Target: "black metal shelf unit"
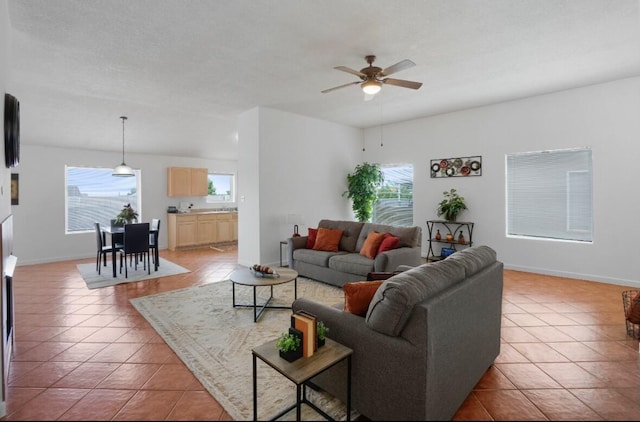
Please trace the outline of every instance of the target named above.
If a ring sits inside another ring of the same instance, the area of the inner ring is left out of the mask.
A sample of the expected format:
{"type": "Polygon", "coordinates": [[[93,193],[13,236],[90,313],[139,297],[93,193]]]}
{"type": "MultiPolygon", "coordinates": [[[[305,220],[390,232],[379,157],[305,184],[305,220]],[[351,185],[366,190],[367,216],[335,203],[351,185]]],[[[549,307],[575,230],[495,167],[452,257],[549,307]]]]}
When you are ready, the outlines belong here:
{"type": "Polygon", "coordinates": [[[474,222],[455,222],[444,220],[426,220],[429,238],[429,246],[427,256],[427,261],[437,261],[443,259],[441,255],[435,255],[433,248],[434,244],[442,244],[443,248],[445,244],[452,249],[457,250],[457,247],[468,247],[473,245],[473,236],[474,222]],[[441,239],[436,239],[436,232],[442,228],[441,239]],[[459,242],[458,238],[462,232],[464,238],[464,242],[459,242]],[[452,236],[450,240],[447,240],[447,233],[451,233],[452,236]]]}

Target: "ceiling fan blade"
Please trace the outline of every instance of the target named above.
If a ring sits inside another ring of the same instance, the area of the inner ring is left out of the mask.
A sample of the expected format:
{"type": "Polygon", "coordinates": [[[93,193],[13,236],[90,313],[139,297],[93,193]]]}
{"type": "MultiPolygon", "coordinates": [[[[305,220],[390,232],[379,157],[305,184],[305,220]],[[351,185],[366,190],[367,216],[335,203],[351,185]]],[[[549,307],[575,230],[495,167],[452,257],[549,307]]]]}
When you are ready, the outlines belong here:
{"type": "Polygon", "coordinates": [[[409,88],[418,90],[422,85],[422,83],[418,82],[388,78],[384,78],[381,82],[386,84],[409,88]]]}
{"type": "Polygon", "coordinates": [[[349,86],[359,84],[362,82],[360,81],[355,81],[342,85],[338,86],[321,91],[321,93],[326,93],[339,89],[349,86]]]}
{"type": "Polygon", "coordinates": [[[362,78],[366,78],[368,76],[360,71],[356,70],[343,66],[336,66],[338,67],[334,67],[334,69],[343,71],[349,73],[353,74],[362,78]]]}
{"type": "Polygon", "coordinates": [[[380,73],[381,76],[388,76],[399,71],[415,66],[415,63],[410,60],[406,59],[397,63],[382,70],[380,73]]]}

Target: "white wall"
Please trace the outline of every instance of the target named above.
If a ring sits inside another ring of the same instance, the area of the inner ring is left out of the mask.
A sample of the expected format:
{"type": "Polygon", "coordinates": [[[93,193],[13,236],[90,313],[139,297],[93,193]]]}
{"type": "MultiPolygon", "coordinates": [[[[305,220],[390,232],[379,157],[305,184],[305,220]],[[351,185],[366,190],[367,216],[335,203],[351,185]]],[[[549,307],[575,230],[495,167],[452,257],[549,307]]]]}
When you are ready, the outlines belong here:
{"type": "MultiPolygon", "coordinates": [[[[113,167],[121,162],[121,154],[98,151],[69,149],[27,145],[22,142],[20,164],[14,171],[19,174],[19,205],[11,206],[14,217],[14,250],[21,265],[91,257],[95,257],[95,232],[86,233],[65,234],[65,165],[76,166],[113,167]]],[[[149,221],[153,218],[161,218],[161,231],[159,242],[161,249],[168,247],[166,210],[169,205],[178,205],[179,201],[189,201],[194,203],[194,208],[215,208],[221,205],[207,204],[205,198],[192,197],[186,198],[167,197],[167,167],[205,167],[212,171],[236,173],[236,161],[202,159],[153,155],[126,154],[126,162],[133,167],[141,170],[141,191],[142,203],[139,209],[140,221],[149,221]]]]}
{"type": "Polygon", "coordinates": [[[359,129],[262,107],[244,114],[239,126],[240,158],[238,166],[241,177],[240,195],[245,195],[245,203],[239,202],[240,221],[244,222],[250,217],[253,221],[239,230],[239,251],[238,262],[243,265],[261,264],[270,265],[279,264],[279,242],[291,236],[294,225],[287,223],[287,214],[300,215],[299,229],[301,234],[306,235],[308,227],[316,227],[319,219],[353,219],[350,201],[341,195],[346,189],[346,176],[362,158],[363,131],[359,129]],[[253,246],[245,248],[245,242],[254,242],[253,246]],[[249,213],[243,212],[248,206],[254,209],[249,213]],[[247,191],[247,185],[253,185],[251,192],[247,191]],[[252,190],[258,185],[259,192],[252,190]],[[252,230],[244,230],[250,226],[252,230]]]}
{"type": "MultiPolygon", "coordinates": [[[[2,119],[1,128],[2,126],[2,139],[4,140],[4,94],[7,93],[7,89],[10,76],[9,69],[10,58],[11,54],[10,50],[11,34],[7,0],[0,0],[0,93],[2,94],[0,108],[2,119]]],[[[1,149],[0,176],[0,223],[11,213],[11,171],[5,167],[4,146],[4,141],[0,145],[2,145],[1,149]]]]}
{"type": "Polygon", "coordinates": [[[365,161],[383,163],[412,163],[414,167],[414,223],[423,227],[423,256],[428,251],[426,220],[437,218],[436,209],[444,191],[454,187],[465,197],[469,208],[458,217],[476,223],[473,236],[475,244],[486,244],[495,249],[507,268],[640,287],[640,260],[638,256],[640,197],[637,186],[640,157],[640,78],[632,78],[452,113],[384,126],[383,133],[384,146],[380,148],[380,128],[365,130],[365,161]],[[505,233],[505,155],[510,153],[580,147],[591,147],[593,154],[594,194],[594,239],[593,244],[508,238],[505,233]],[[431,159],[482,155],[482,177],[430,179],[429,164],[431,159]]]}

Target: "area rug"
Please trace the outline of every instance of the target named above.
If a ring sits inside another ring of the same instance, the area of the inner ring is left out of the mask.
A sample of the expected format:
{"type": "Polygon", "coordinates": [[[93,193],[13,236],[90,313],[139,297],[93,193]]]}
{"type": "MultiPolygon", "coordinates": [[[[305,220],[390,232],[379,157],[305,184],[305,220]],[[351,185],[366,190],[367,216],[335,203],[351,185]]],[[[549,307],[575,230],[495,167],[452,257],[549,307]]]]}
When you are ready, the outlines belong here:
{"type": "Polygon", "coordinates": [[[117,277],[112,277],[112,271],[111,260],[109,259],[106,267],[101,266],[101,274],[98,274],[95,263],[78,264],[77,268],[85,281],[89,289],[105,287],[123,283],[130,283],[153,278],[157,278],[190,272],[191,271],[163,258],[159,258],[159,264],[158,271],[155,271],[153,263],[151,265],[151,270],[149,275],[142,264],[138,264],[137,270],[132,265],[128,270],[128,277],[125,278],[124,268],[121,274],[118,267],[116,272],[117,277]]]}
{"type": "MultiPolygon", "coordinates": [[[[258,320],[253,322],[253,308],[232,308],[232,286],[229,280],[137,298],[130,299],[131,303],[149,322],[204,386],[235,420],[251,420],[253,416],[253,395],[252,348],[276,338],[290,326],[291,310],[267,309],[258,320]]],[[[295,385],[263,362],[258,359],[258,420],[270,419],[295,402],[295,385]]],[[[343,301],[342,289],[298,277],[298,297],[308,297],[321,303],[334,304],[343,301]]],[[[307,389],[312,401],[336,420],[346,420],[346,407],[343,402],[321,392],[307,389]]],[[[274,286],[274,297],[270,304],[288,306],[292,303],[294,282],[274,286]]],[[[252,287],[236,286],[236,303],[253,303],[252,287]]],[[[308,406],[302,405],[303,420],[323,419],[308,406]]],[[[258,304],[262,303],[269,293],[269,287],[260,287],[258,291],[258,304]]],[[[295,419],[295,409],[282,417],[282,421],[295,419]]],[[[359,415],[352,411],[352,420],[359,415]]]]}

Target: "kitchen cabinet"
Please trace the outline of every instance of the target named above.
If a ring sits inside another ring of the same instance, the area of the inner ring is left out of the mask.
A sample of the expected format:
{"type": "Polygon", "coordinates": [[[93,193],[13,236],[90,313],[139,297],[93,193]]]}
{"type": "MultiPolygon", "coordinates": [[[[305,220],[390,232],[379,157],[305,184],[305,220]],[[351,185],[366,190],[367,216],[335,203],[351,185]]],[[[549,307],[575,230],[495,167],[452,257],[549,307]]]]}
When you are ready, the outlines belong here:
{"type": "Polygon", "coordinates": [[[206,212],[174,213],[168,213],[168,249],[174,250],[185,248],[203,246],[237,241],[237,213],[223,212],[206,212]]]}
{"type": "Polygon", "coordinates": [[[197,217],[194,215],[188,215],[168,214],[168,248],[171,250],[175,250],[179,248],[194,245],[196,244],[197,222],[197,217]],[[178,215],[181,218],[177,218],[178,215]]]}
{"type": "Polygon", "coordinates": [[[218,232],[217,228],[218,216],[215,214],[203,214],[197,216],[197,245],[203,245],[210,244],[218,242],[218,232]]]}
{"type": "Polygon", "coordinates": [[[173,167],[169,167],[167,175],[167,196],[172,197],[203,196],[208,196],[208,168],[173,167]]]}

